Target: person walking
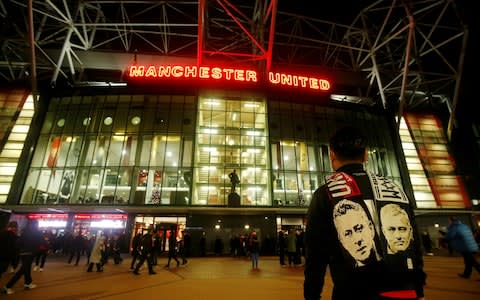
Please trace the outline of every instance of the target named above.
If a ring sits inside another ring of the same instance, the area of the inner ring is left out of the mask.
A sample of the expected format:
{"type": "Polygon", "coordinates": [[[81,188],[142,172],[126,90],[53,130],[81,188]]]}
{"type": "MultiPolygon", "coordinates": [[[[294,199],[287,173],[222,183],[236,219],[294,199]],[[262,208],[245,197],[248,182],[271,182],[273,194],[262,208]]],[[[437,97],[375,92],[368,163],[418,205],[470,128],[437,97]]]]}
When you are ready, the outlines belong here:
{"type": "Polygon", "coordinates": [[[185,231],[182,231],[182,236],[180,240],[178,242],[178,253],[180,256],[182,263],[180,264],[184,265],[188,262],[187,258],[186,249],[186,245],[185,241],[186,235],[185,231]]]}
{"type": "Polygon", "coordinates": [[[42,236],[38,228],[38,221],[34,220],[28,220],[27,225],[23,232],[17,241],[17,244],[20,252],[19,253],[21,264],[20,268],[16,272],[10,279],[2,289],[2,293],[7,294],[12,294],[15,292],[11,289],[19,279],[23,276],[24,278],[24,290],[32,289],[36,287],[36,285],[32,283],[31,268],[32,270],[32,263],[42,241],[42,236]]]}
{"type": "Polygon", "coordinates": [[[87,267],[89,265],[90,261],[90,257],[94,246],[96,241],[96,236],[94,235],[89,236],[85,237],[84,242],[84,250],[87,262],[86,263],[87,267]]]}
{"type": "Polygon", "coordinates": [[[326,183],[315,191],[308,209],[305,236],[306,258],[304,273],[304,300],[319,300],[324,286],[326,272],[329,268],[333,283],[332,300],[353,299],[357,300],[404,299],[424,299],[424,288],[426,277],[423,267],[423,257],[419,240],[412,238],[417,236],[413,210],[411,202],[400,187],[387,178],[365,171],[364,164],[368,156],[366,149],[367,145],[366,138],[357,127],[349,126],[338,130],[330,139],[330,160],[335,173],[326,178],[326,183]],[[399,217],[395,220],[389,219],[390,214],[399,217]]]}
{"type": "Polygon", "coordinates": [[[158,265],[158,257],[160,256],[161,252],[162,241],[161,236],[157,233],[159,232],[154,232],[153,239],[152,258],[152,264],[155,265],[153,266],[158,265]]]}
{"type": "Polygon", "coordinates": [[[448,220],[449,224],[446,235],[444,237],[455,250],[462,254],[464,261],[464,269],[463,273],[458,274],[459,277],[467,279],[471,276],[474,267],[479,274],[480,272],[480,265],[475,256],[479,249],[472,232],[469,227],[458,219],[450,216],[448,220]]]}
{"type": "Polygon", "coordinates": [[[68,261],[68,264],[71,264],[72,261],[75,256],[75,262],[74,266],[78,266],[79,261],[83,251],[84,251],[85,239],[82,234],[78,232],[71,242],[71,246],[70,253],[68,261]]]}
{"type": "Polygon", "coordinates": [[[121,240],[119,235],[117,234],[115,234],[112,239],[111,244],[111,254],[115,265],[116,264],[120,264],[122,261],[123,263],[123,258],[121,256],[121,240]]]}
{"type": "Polygon", "coordinates": [[[134,269],[137,259],[139,259],[142,245],[142,235],[139,231],[134,237],[132,240],[132,251],[131,249],[132,258],[130,268],[132,270],[134,269]]]}
{"type": "Polygon", "coordinates": [[[44,233],[42,237],[42,241],[37,252],[35,256],[35,265],[33,269],[34,271],[38,271],[43,272],[44,267],[45,265],[46,259],[51,248],[50,237],[49,233],[44,233]]]}
{"type": "Polygon", "coordinates": [[[139,260],[133,272],[134,275],[140,275],[139,270],[146,260],[148,269],[150,275],[156,274],[153,269],[153,260],[152,260],[154,248],[153,246],[154,232],[153,226],[150,226],[147,232],[142,237],[141,241],[141,245],[138,251],[140,256],[139,260]]]}
{"type": "Polygon", "coordinates": [[[87,272],[92,272],[93,270],[94,264],[96,267],[96,271],[99,272],[103,272],[103,263],[105,247],[105,236],[101,233],[99,232],[94,244],[90,255],[89,262],[87,270],[87,272]]]}
{"type": "Polygon", "coordinates": [[[168,253],[168,260],[166,266],[165,264],[165,268],[169,268],[170,267],[170,263],[172,259],[176,261],[176,266],[178,267],[180,263],[180,262],[177,257],[177,246],[176,233],[175,229],[172,228],[168,239],[168,248],[169,246],[168,253]]]}
{"type": "Polygon", "coordinates": [[[18,237],[17,232],[18,224],[14,221],[10,221],[7,225],[0,233],[0,276],[8,270],[12,263],[15,258],[18,254],[16,243],[18,237]]]}

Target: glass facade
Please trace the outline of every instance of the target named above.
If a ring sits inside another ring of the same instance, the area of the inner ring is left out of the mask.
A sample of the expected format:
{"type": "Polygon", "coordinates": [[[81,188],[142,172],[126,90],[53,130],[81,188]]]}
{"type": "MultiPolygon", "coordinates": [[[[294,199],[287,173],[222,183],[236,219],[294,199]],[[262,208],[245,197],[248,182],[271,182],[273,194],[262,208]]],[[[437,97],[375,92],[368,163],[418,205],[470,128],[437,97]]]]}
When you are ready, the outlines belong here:
{"type": "Polygon", "coordinates": [[[25,90],[17,90],[0,90],[0,203],[5,203],[10,190],[14,175],[17,170],[18,161],[21,155],[34,113],[34,98],[25,90]]]}
{"type": "Polygon", "coordinates": [[[189,188],[184,174],[190,172],[192,167],[192,150],[195,119],[194,96],[179,96],[111,95],[107,96],[53,98],[47,114],[26,181],[21,203],[48,204],[113,204],[117,205],[130,204],[187,204],[189,188]]]}
{"type": "Polygon", "coordinates": [[[194,173],[195,191],[192,204],[197,205],[228,205],[228,195],[233,191],[229,176],[235,169],[239,182],[234,191],[240,196],[240,204],[252,206],[267,206],[271,205],[269,177],[268,133],[266,123],[266,102],[262,100],[236,100],[201,98],[199,102],[194,173]]]}
{"type": "Polygon", "coordinates": [[[229,206],[228,197],[233,191],[240,196],[240,205],[247,207],[305,207],[309,205],[313,191],[323,183],[325,177],[333,172],[329,158],[328,138],[336,128],[347,123],[354,123],[368,133],[370,147],[367,168],[373,172],[384,175],[401,184],[398,166],[386,117],[362,110],[353,110],[310,104],[302,104],[258,97],[220,97],[165,95],[97,95],[52,98],[46,115],[25,182],[20,204],[130,205],[181,206],[229,206]],[[235,170],[239,178],[238,184],[233,187],[229,175],[235,170]]]}
{"type": "Polygon", "coordinates": [[[327,107],[311,104],[304,104],[276,101],[269,101],[269,125],[271,152],[274,205],[283,206],[308,206],[314,191],[325,182],[325,177],[333,173],[330,162],[328,140],[332,133],[343,124],[355,124],[368,133],[369,145],[369,158],[366,168],[373,173],[384,175],[401,184],[400,175],[393,148],[393,144],[388,132],[388,124],[384,118],[362,111],[351,111],[339,108],[327,107]]]}

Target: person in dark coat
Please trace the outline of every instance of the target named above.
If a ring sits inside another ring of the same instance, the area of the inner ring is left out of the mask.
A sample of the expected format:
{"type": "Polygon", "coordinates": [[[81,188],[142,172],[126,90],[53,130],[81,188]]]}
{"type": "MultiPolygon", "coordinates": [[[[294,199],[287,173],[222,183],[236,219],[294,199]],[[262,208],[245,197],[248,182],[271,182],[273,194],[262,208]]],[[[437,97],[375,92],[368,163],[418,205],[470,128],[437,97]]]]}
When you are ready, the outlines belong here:
{"type": "Polygon", "coordinates": [[[137,259],[139,259],[140,255],[140,251],[142,246],[141,241],[142,243],[142,235],[141,233],[137,233],[134,237],[132,241],[132,249],[131,253],[132,255],[132,259],[130,267],[130,269],[134,269],[137,259]]]}
{"type": "Polygon", "coordinates": [[[42,234],[38,229],[38,221],[34,220],[29,220],[25,229],[17,241],[17,245],[20,250],[21,267],[17,271],[10,279],[2,290],[2,293],[7,294],[12,294],[15,292],[11,289],[19,279],[23,276],[24,278],[24,289],[32,289],[36,287],[36,285],[32,283],[32,278],[31,274],[32,264],[35,256],[43,240],[42,234]]]}
{"type": "Polygon", "coordinates": [[[421,239],[422,237],[422,242],[426,255],[431,256],[433,256],[434,255],[432,249],[432,241],[428,231],[426,230],[422,232],[421,239]]]}
{"type": "Polygon", "coordinates": [[[16,231],[17,233],[18,224],[13,221],[8,223],[6,227],[0,234],[0,276],[7,271],[9,267],[18,255],[16,243],[18,237],[16,231]]]}
{"type": "Polygon", "coordinates": [[[161,251],[162,241],[160,236],[157,231],[156,233],[155,231],[153,238],[152,260],[153,265],[157,265],[158,263],[158,257],[161,253],[161,251]]]}
{"type": "Polygon", "coordinates": [[[120,264],[123,260],[123,258],[121,256],[121,243],[120,236],[117,234],[115,234],[112,239],[111,244],[111,252],[114,262],[114,264],[120,264]]]}
{"type": "Polygon", "coordinates": [[[454,217],[449,217],[449,223],[448,230],[444,238],[446,239],[453,248],[455,250],[461,253],[464,259],[464,269],[463,273],[458,274],[459,277],[467,279],[471,276],[473,268],[480,273],[480,265],[475,256],[479,249],[479,247],[475,240],[472,232],[469,227],[454,217]]]}
{"type": "Polygon", "coordinates": [[[78,264],[84,248],[85,239],[79,231],[76,236],[73,239],[71,245],[71,250],[68,262],[69,265],[72,261],[75,256],[75,266],[78,266],[78,264]]]}
{"type": "Polygon", "coordinates": [[[141,245],[140,250],[139,248],[140,258],[133,272],[133,274],[138,275],[140,275],[139,271],[140,267],[144,264],[145,261],[147,261],[148,271],[149,269],[149,274],[152,275],[156,274],[153,269],[153,263],[152,259],[153,249],[153,240],[154,230],[152,225],[148,230],[148,232],[142,236],[141,245]]]}
{"type": "Polygon", "coordinates": [[[412,239],[417,236],[412,202],[398,185],[388,178],[374,174],[365,170],[364,165],[368,157],[366,136],[355,126],[348,126],[340,129],[331,137],[329,145],[329,157],[335,173],[328,176],[325,183],[314,192],[308,209],[305,236],[306,258],[304,273],[304,300],[319,300],[325,284],[325,277],[328,269],[333,283],[332,300],[354,299],[359,300],[386,299],[424,299],[424,287],[427,277],[423,269],[423,256],[419,239],[412,239]],[[407,213],[400,216],[409,218],[407,223],[396,219],[384,218],[395,206],[407,213]],[[394,243],[395,250],[392,246],[392,236],[401,235],[394,243]]]}
{"type": "Polygon", "coordinates": [[[286,265],[285,262],[285,250],[287,245],[285,236],[283,231],[281,229],[278,234],[278,244],[279,262],[281,266],[286,265]]]}
{"type": "Polygon", "coordinates": [[[175,229],[172,228],[170,232],[170,235],[168,241],[169,250],[168,251],[168,260],[166,266],[165,264],[165,268],[169,268],[170,264],[170,263],[172,259],[176,261],[176,266],[178,267],[180,263],[180,262],[177,257],[177,246],[176,233],[175,229]]]}
{"type": "Polygon", "coordinates": [[[33,270],[42,272],[45,265],[46,259],[51,248],[50,237],[49,233],[44,233],[42,236],[42,243],[41,243],[37,252],[35,256],[35,265],[33,270]]]}
{"type": "Polygon", "coordinates": [[[188,234],[184,231],[182,231],[182,237],[178,242],[178,252],[180,256],[182,261],[182,265],[186,264],[188,262],[187,257],[186,243],[185,239],[187,238],[188,234]]]}

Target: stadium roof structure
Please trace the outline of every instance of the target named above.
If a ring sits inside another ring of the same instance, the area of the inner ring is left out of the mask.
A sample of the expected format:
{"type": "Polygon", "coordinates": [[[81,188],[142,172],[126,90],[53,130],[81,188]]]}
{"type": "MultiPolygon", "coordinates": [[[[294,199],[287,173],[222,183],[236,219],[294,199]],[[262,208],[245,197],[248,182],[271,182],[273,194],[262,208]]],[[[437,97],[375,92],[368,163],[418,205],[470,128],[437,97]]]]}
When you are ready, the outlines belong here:
{"type": "Polygon", "coordinates": [[[218,60],[253,65],[262,70],[285,66],[300,66],[361,74],[367,85],[353,86],[343,92],[354,101],[368,105],[375,104],[392,109],[400,116],[403,110],[442,105],[447,106],[453,118],[460,97],[470,28],[465,20],[466,11],[462,1],[449,0],[387,1],[336,0],[331,2],[298,0],[200,0],[196,1],[86,0],[0,0],[1,35],[0,64],[0,86],[23,84],[34,91],[43,86],[55,87],[66,83],[72,86],[98,81],[113,83],[122,81],[125,67],[137,62],[168,61],[184,58],[194,59],[198,65],[218,60]]]}

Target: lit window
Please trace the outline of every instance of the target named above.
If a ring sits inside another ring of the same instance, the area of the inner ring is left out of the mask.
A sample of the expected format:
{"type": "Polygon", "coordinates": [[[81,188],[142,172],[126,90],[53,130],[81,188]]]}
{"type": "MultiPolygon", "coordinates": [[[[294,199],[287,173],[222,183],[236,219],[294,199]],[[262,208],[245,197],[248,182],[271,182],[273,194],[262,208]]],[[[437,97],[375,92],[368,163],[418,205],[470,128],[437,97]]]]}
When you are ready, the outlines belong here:
{"type": "Polygon", "coordinates": [[[104,120],[104,124],[108,126],[112,124],[113,123],[113,119],[110,117],[106,117],[104,120]]]}
{"type": "Polygon", "coordinates": [[[141,121],[141,118],[137,116],[136,116],[131,119],[131,123],[134,125],[138,125],[141,121]]]}

